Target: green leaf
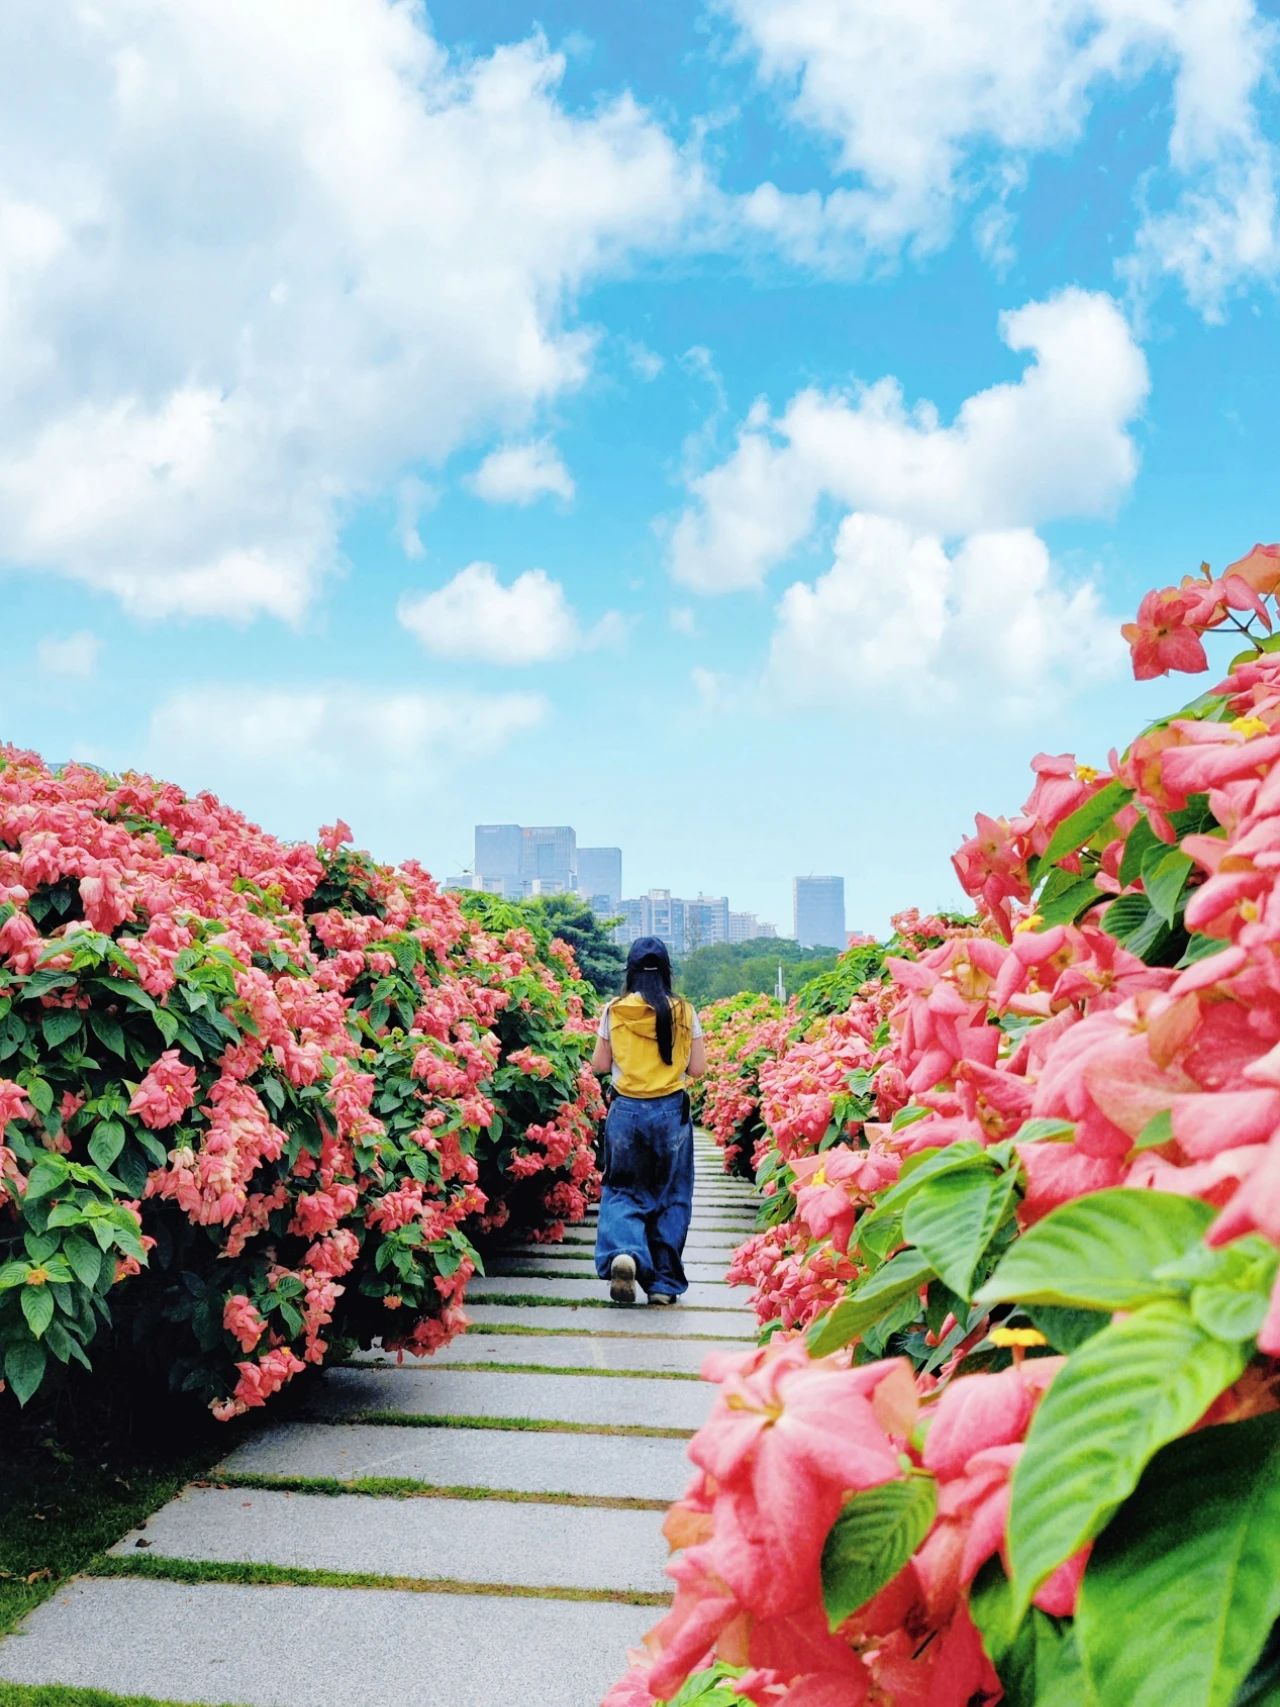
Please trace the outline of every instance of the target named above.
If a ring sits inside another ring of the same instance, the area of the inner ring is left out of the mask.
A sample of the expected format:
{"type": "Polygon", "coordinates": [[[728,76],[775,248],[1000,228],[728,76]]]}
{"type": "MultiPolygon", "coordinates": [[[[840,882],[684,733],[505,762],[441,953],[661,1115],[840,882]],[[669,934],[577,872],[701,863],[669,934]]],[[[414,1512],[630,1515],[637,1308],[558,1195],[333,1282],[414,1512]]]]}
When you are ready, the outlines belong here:
{"type": "Polygon", "coordinates": [[[1127,888],[1141,875],[1144,862],[1156,848],[1167,850],[1169,845],[1157,836],[1144,812],[1128,836],[1118,873],[1118,879],[1122,887],[1127,888]]]}
{"type": "Polygon", "coordinates": [[[1151,1303],[1107,1327],[1075,1351],[1041,1400],[1013,1476],[1007,1545],[1018,1606],[1024,1608],[1043,1579],[1101,1530],[1121,1502],[1131,1493],[1153,1453],[1196,1423],[1215,1398],[1240,1375],[1248,1359],[1244,1346],[1230,1346],[1203,1332],[1183,1302],[1151,1303]]]}
{"type": "Polygon", "coordinates": [[[1013,1594],[996,1557],[983,1566],[970,1592],[969,1611],[1004,1688],[1004,1707],[1081,1707],[1087,1696],[1078,1650],[1070,1624],[1032,1608],[1020,1622],[1014,1623],[1013,1594]]]}
{"type": "Polygon", "coordinates": [[[44,1116],[52,1112],[54,1097],[52,1088],[44,1079],[33,1076],[26,1085],[26,1094],[33,1107],[44,1116]]]}
{"type": "Polygon", "coordinates": [[[1177,1291],[1175,1284],[1153,1277],[1155,1268],[1177,1258],[1200,1241],[1217,1211],[1199,1200],[1151,1190],[1118,1188],[1090,1194],[1061,1206],[1031,1227],[1012,1245],[977,1296],[979,1303],[1049,1304],[1111,1311],[1132,1309],[1177,1291]]]}
{"type": "Polygon", "coordinates": [[[859,1492],[847,1502],[825,1540],[821,1562],[823,1602],[832,1631],[883,1588],[906,1563],[930,1529],[937,1509],[936,1485],[932,1476],[918,1473],[859,1492]]]}
{"type": "Polygon", "coordinates": [[[1144,864],[1142,874],[1144,889],[1151,907],[1168,926],[1173,924],[1184,888],[1195,862],[1179,848],[1170,848],[1159,855],[1150,857],[1144,864]]]}
{"type": "Polygon", "coordinates": [[[1134,1150],[1141,1150],[1157,1147],[1173,1140],[1172,1110],[1166,1108],[1153,1116],[1146,1124],[1134,1143],[1134,1150]]]}
{"type": "Polygon", "coordinates": [[[42,1381],[47,1365],[47,1356],[43,1346],[34,1340],[24,1338],[10,1345],[5,1354],[4,1363],[5,1378],[21,1406],[25,1406],[42,1381]]]}
{"type": "Polygon", "coordinates": [[[1046,927],[1072,923],[1089,908],[1104,898],[1104,893],[1090,878],[1078,878],[1048,900],[1041,900],[1037,906],[1037,911],[1046,927]]]}
{"type": "Polygon", "coordinates": [[[68,1177],[68,1166],[60,1156],[47,1155],[40,1159],[28,1177],[24,1202],[27,1206],[54,1192],[64,1185],[68,1177]]]}
{"type": "Polygon", "coordinates": [[[1212,1336],[1227,1343],[1255,1340],[1267,1316],[1270,1290],[1246,1290],[1226,1285],[1205,1284],[1194,1287],[1190,1299],[1192,1315],[1198,1324],[1212,1336]]]}
{"type": "Polygon", "coordinates": [[[904,1239],[917,1246],[949,1289],[968,1302],[971,1298],[974,1273],[1013,1201],[1017,1174],[994,1175],[987,1169],[970,1168],[942,1174],[929,1180],[907,1205],[903,1220],[904,1239]]]}
{"type": "Polygon", "coordinates": [[[98,1123],[88,1145],[88,1151],[95,1164],[108,1172],[124,1147],[126,1136],[125,1127],[118,1121],[103,1121],[98,1123]]]}
{"type": "Polygon", "coordinates": [[[125,1033],[117,1018],[93,1008],[89,1015],[90,1027],[105,1047],[121,1058],[126,1058],[125,1033]]]}
{"type": "Polygon", "coordinates": [[[26,1277],[29,1270],[30,1264],[22,1260],[8,1261],[0,1269],[0,1291],[5,1291],[21,1285],[25,1285],[26,1277]]]}
{"type": "Polygon", "coordinates": [[[1280,1616],[1280,1415],[1273,1413],[1205,1429],[1170,1443],[1152,1460],[1137,1489],[1098,1540],[1082,1587],[1076,1623],[1085,1666],[1097,1700],[1124,1702],[1126,1707],[1228,1707],[1261,1651],[1272,1623],[1280,1616]]]}
{"type": "Polygon", "coordinates": [[[102,1267],[102,1254],[84,1238],[72,1237],[62,1247],[71,1268],[82,1285],[91,1290],[96,1286],[102,1267]]]}
{"type": "Polygon", "coordinates": [[[1044,871],[1091,840],[1133,796],[1133,789],[1113,779],[1085,802],[1058,825],[1039,863],[1039,870],[1044,871]]]}
{"type": "Polygon", "coordinates": [[[918,1291],[933,1275],[932,1265],[916,1250],[905,1250],[898,1253],[859,1285],[856,1290],[814,1323],[808,1333],[808,1345],[813,1356],[821,1356],[841,1348],[859,1336],[905,1298],[918,1291]]]}
{"type": "Polygon", "coordinates": [[[1034,1326],[1045,1335],[1053,1349],[1067,1355],[1103,1329],[1107,1319],[1097,1311],[1049,1305],[1035,1305],[1027,1308],[1026,1313],[1034,1326]]]}
{"type": "Polygon", "coordinates": [[[1222,940],[1194,932],[1190,937],[1187,946],[1176,965],[1180,970],[1223,951],[1229,945],[1222,940]]]}
{"type": "Polygon", "coordinates": [[[892,1187],[877,1198],[875,1213],[901,1208],[930,1179],[957,1169],[991,1166],[985,1149],[974,1140],[962,1140],[934,1150],[920,1152],[908,1159],[898,1180],[892,1187]]]}
{"type": "Polygon", "coordinates": [[[53,1318],[55,1308],[53,1295],[48,1285],[35,1286],[27,1284],[19,1294],[22,1310],[33,1337],[38,1340],[42,1337],[53,1318]]]}
{"type": "Polygon", "coordinates": [[[1065,1141],[1073,1138],[1076,1130],[1076,1122],[1052,1117],[1036,1117],[1023,1121],[1016,1135],[1016,1142],[1021,1143],[1044,1141],[1065,1141]]]}
{"type": "Polygon", "coordinates": [[[60,1048],[67,1040],[78,1033],[81,1027],[81,1017],[78,1010],[54,1009],[45,1013],[42,1019],[42,1030],[46,1044],[52,1049],[60,1048]]]}

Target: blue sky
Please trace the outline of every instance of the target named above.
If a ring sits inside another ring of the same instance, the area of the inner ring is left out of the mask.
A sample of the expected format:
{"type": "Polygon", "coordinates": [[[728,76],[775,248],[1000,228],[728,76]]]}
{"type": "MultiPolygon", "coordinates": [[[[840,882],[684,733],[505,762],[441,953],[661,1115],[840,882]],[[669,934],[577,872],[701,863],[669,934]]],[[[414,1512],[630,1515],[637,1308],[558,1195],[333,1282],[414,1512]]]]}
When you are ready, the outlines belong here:
{"type": "Polygon", "coordinates": [[[1252,0],[984,0],[958,17],[948,0],[648,0],[645,5],[392,4],[392,0],[191,0],[186,4],[15,0],[0,21],[0,586],[6,638],[0,733],[18,744],[210,787],[286,836],[345,815],[362,843],[449,875],[468,859],[473,821],[573,822],[582,841],[621,844],[626,889],[715,890],[787,928],[794,873],[843,872],[852,928],[880,928],[895,907],[956,901],[948,858],[979,810],[1016,810],[1037,749],[1097,759],[1197,685],[1131,683],[1116,630],[1147,588],[1275,537],[1280,19],[1252,0]]]}

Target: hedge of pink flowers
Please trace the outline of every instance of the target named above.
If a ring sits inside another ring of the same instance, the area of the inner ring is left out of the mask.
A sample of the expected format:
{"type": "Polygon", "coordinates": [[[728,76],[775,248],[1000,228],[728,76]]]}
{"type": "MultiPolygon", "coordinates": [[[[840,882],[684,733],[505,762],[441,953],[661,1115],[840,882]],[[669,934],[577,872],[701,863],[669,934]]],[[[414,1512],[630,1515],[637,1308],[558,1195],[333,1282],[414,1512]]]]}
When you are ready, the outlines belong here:
{"type": "Polygon", "coordinates": [[[514,910],[481,904],[475,918],[413,863],[391,870],[350,849],[345,824],[324,831],[318,846],[284,846],[208,795],[189,798],[174,786],[73,765],[54,775],[32,754],[0,748],[0,1362],[8,1397],[23,1404],[67,1364],[89,1365],[128,1344],[226,1418],[257,1406],[344,1340],[430,1352],[463,1326],[462,1292],[479,1259],[474,1241],[507,1224],[535,1237],[557,1236],[599,1190],[594,1158],[599,1090],[585,1063],[591,1029],[570,950],[535,934],[514,910]]]}
{"type": "Polygon", "coordinates": [[[1032,795],[1016,818],[982,818],[954,862],[981,924],[893,954],[842,1014],[794,1025],[758,1073],[764,1230],[737,1254],[738,1275],[755,1283],[764,1344],[754,1353],[709,1361],[720,1394],[690,1450],[697,1474],[668,1519],[676,1599],[606,1706],[966,1707],[1000,1701],[1068,1707],[1221,1707],[1276,1700],[1280,1685],[1280,652],[1269,638],[1280,577],[1280,546],[1149,596],[1127,633],[1139,677],[1205,666],[1204,635],[1230,627],[1243,647],[1218,685],[1093,770],[1068,757],[1037,757],[1032,795]]]}

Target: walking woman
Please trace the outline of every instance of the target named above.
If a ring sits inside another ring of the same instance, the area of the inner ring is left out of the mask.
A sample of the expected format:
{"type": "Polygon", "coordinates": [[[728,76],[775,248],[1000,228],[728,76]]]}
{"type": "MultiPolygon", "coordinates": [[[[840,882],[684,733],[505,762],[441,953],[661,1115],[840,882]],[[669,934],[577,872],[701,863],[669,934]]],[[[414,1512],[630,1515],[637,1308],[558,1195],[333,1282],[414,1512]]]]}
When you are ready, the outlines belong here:
{"type": "Polygon", "coordinates": [[[705,1046],[697,1013],[690,1002],[672,993],[670,959],[664,942],[652,936],[637,939],[628,953],[624,995],[608,1004],[602,1017],[591,1066],[601,1075],[611,1072],[616,1093],[606,1120],[604,1181],[595,1246],[598,1277],[609,1280],[611,1300],[622,1305],[635,1304],[637,1281],[653,1306],[673,1306],[688,1287],[681,1260],[691,1215],[694,1172],[692,1119],[686,1083],[706,1072],[705,1046]]]}

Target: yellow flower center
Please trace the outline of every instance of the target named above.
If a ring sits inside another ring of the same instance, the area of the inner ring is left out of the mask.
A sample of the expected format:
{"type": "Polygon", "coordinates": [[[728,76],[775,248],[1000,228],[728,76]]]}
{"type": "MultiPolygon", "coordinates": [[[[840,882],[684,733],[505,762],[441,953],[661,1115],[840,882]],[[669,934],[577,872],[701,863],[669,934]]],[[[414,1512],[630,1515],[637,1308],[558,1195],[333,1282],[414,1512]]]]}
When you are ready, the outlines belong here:
{"type": "Polygon", "coordinates": [[[1037,1330],[1029,1328],[1018,1328],[998,1327],[990,1330],[988,1337],[993,1345],[1004,1348],[1015,1347],[1031,1347],[1046,1346],[1048,1342],[1045,1336],[1037,1330]]]}
{"type": "Polygon", "coordinates": [[[1085,764],[1081,764],[1076,766],[1075,779],[1083,783],[1090,783],[1097,779],[1098,773],[1096,768],[1085,764]]]}
{"type": "Polygon", "coordinates": [[[1037,929],[1044,924],[1043,916],[1038,913],[1033,913],[1018,921],[1014,927],[1015,935],[1037,929]]]}
{"type": "Polygon", "coordinates": [[[810,1183],[813,1186],[821,1186],[827,1184],[827,1178],[825,1170],[825,1166],[820,1166],[811,1178],[810,1183]]]}
{"type": "Polygon", "coordinates": [[[1231,727],[1247,739],[1269,733],[1269,727],[1266,722],[1256,715],[1238,717],[1232,720],[1231,727]]]}
{"type": "Polygon", "coordinates": [[[43,1266],[35,1266],[26,1275],[25,1285],[38,1287],[46,1284],[50,1280],[49,1272],[43,1266]]]}

